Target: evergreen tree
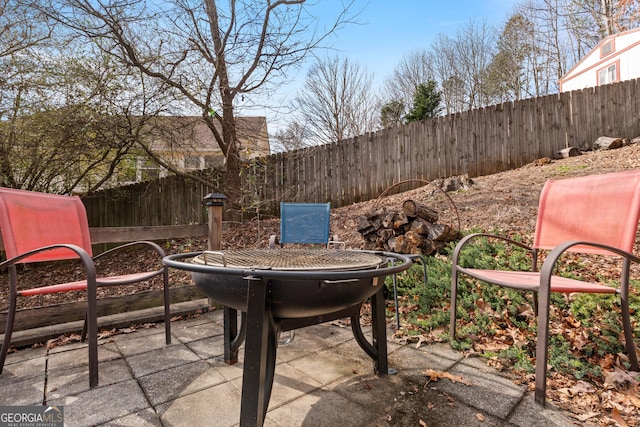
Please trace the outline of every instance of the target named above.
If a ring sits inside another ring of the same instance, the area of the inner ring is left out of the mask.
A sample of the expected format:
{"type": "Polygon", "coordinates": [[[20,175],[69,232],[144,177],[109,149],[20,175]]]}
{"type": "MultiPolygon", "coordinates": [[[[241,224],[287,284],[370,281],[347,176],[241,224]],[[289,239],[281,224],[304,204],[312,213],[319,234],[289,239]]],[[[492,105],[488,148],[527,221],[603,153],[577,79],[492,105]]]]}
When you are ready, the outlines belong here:
{"type": "Polygon", "coordinates": [[[419,84],[415,93],[413,106],[405,118],[406,123],[422,120],[436,117],[441,110],[441,101],[442,93],[437,89],[437,84],[433,79],[426,82],[428,83],[419,84]]]}

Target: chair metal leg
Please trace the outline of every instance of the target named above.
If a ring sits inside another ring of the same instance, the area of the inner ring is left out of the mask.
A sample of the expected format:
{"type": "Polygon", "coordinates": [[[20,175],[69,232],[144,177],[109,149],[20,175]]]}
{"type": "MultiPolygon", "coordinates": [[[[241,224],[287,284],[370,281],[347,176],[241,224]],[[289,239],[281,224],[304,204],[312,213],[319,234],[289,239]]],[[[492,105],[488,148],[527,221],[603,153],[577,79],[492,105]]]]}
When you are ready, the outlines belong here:
{"type": "Polygon", "coordinates": [[[169,276],[168,267],[164,265],[163,269],[164,301],[164,310],[165,332],[165,337],[167,345],[171,344],[171,320],[170,303],[169,280],[169,276]]]}
{"type": "Polygon", "coordinates": [[[8,314],[7,319],[4,337],[1,350],[0,351],[0,374],[2,373],[8,351],[10,346],[13,326],[15,315],[15,311],[10,311],[8,314]]]}
{"type": "Polygon", "coordinates": [[[626,299],[621,301],[621,304],[623,327],[625,339],[625,344],[631,366],[631,370],[636,371],[640,371],[634,342],[632,325],[631,324],[629,308],[629,303],[628,299],[626,299]]]}
{"type": "MultiPolygon", "coordinates": [[[[399,315],[399,303],[397,285],[397,280],[395,272],[392,276],[393,290],[394,294],[395,316],[396,321],[397,329],[400,329],[401,327],[399,315]]],[[[422,266],[423,272],[423,282],[426,287],[428,282],[427,279],[426,262],[425,258],[421,255],[417,254],[412,254],[408,257],[414,262],[420,262],[422,266]]]]}
{"type": "Polygon", "coordinates": [[[295,332],[294,330],[290,330],[288,335],[287,337],[283,337],[282,331],[279,335],[278,346],[284,346],[289,344],[294,340],[295,336],[295,332]]]}
{"type": "Polygon", "coordinates": [[[395,309],[395,316],[397,329],[399,330],[401,327],[399,315],[399,303],[398,298],[397,281],[395,272],[392,276],[393,289],[393,293],[395,309]]]}
{"type": "Polygon", "coordinates": [[[15,303],[11,303],[12,306],[9,310],[6,322],[4,337],[2,345],[0,352],[0,374],[2,373],[7,354],[10,346],[13,326],[15,317],[15,303]]]}
{"type": "Polygon", "coordinates": [[[85,342],[87,338],[88,325],[87,322],[88,317],[88,313],[85,313],[85,315],[82,332],[81,333],[81,342],[85,342]]]}
{"type": "Polygon", "coordinates": [[[88,310],[87,318],[88,340],[89,377],[90,388],[98,387],[98,358],[97,335],[97,301],[96,290],[95,273],[94,271],[93,280],[89,277],[87,288],[88,310]]]}
{"type": "Polygon", "coordinates": [[[629,276],[630,262],[625,258],[623,267],[621,280],[622,284],[621,288],[620,297],[623,326],[625,339],[625,343],[632,371],[639,371],[638,361],[633,336],[633,329],[631,324],[630,313],[628,289],[629,289],[629,276]]]}
{"type": "Polygon", "coordinates": [[[535,380],[535,395],[534,393],[535,402],[545,407],[547,365],[548,353],[550,306],[550,286],[548,282],[546,285],[542,284],[538,293],[538,304],[539,308],[538,315],[538,323],[536,353],[535,380]]]}
{"type": "Polygon", "coordinates": [[[456,335],[456,327],[457,295],[457,291],[458,273],[455,263],[452,268],[451,289],[450,314],[450,324],[449,333],[450,339],[455,339],[456,335]]]}
{"type": "Polygon", "coordinates": [[[16,283],[16,277],[15,266],[11,266],[9,269],[10,290],[9,301],[9,305],[6,322],[4,337],[0,353],[0,374],[2,373],[10,345],[15,318],[17,300],[16,283]]]}

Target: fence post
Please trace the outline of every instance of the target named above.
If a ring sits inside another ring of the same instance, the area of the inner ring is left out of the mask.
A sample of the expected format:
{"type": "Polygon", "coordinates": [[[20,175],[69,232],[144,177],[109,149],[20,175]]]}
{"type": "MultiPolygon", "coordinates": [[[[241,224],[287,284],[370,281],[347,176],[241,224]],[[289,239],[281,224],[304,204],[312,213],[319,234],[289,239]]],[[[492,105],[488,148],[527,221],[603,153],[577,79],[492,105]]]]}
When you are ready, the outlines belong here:
{"type": "MultiPolygon", "coordinates": [[[[208,217],[208,237],[207,250],[218,250],[222,249],[222,223],[224,199],[227,197],[222,194],[216,193],[210,193],[204,197],[203,204],[207,207],[208,217]]],[[[220,308],[221,306],[211,298],[208,298],[209,304],[212,307],[220,308]]]]}
{"type": "Polygon", "coordinates": [[[222,221],[224,200],[227,197],[222,194],[216,193],[211,193],[204,197],[203,202],[207,208],[208,212],[208,250],[220,250],[222,247],[222,221]]]}

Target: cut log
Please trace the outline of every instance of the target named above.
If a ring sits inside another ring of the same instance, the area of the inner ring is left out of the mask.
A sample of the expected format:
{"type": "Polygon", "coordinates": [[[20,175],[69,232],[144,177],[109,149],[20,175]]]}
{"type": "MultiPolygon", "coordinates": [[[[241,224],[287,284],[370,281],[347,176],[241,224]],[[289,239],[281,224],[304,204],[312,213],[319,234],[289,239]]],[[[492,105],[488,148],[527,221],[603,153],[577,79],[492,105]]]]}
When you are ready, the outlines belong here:
{"type": "Polygon", "coordinates": [[[413,221],[412,221],[410,230],[416,233],[423,235],[428,235],[431,227],[433,226],[433,224],[421,218],[417,218],[413,221]]]}
{"type": "Polygon", "coordinates": [[[404,234],[406,240],[411,247],[419,248],[423,245],[425,238],[426,237],[411,230],[404,234]]]}
{"type": "Polygon", "coordinates": [[[428,235],[429,239],[436,241],[446,242],[455,240],[459,237],[459,233],[454,229],[448,225],[444,224],[432,224],[429,230],[428,235]]]}
{"type": "Polygon", "coordinates": [[[574,147],[568,147],[561,150],[556,153],[555,158],[558,159],[573,157],[581,155],[581,154],[580,150],[574,147]]]}
{"type": "Polygon", "coordinates": [[[394,251],[398,253],[404,253],[402,254],[410,253],[410,246],[406,240],[404,235],[400,235],[396,237],[395,236],[394,247],[394,251]]]}
{"type": "Polygon", "coordinates": [[[401,230],[405,231],[404,228],[405,225],[410,225],[410,223],[409,219],[405,213],[403,212],[398,212],[394,218],[393,227],[396,230],[401,230]]]}
{"type": "MultiPolygon", "coordinates": [[[[429,239],[425,239],[422,246],[420,248],[420,252],[424,255],[431,255],[438,251],[439,249],[439,244],[429,239]]],[[[440,250],[442,249],[441,247],[440,250]]]]}
{"type": "Polygon", "coordinates": [[[425,205],[419,203],[412,200],[406,200],[403,204],[403,212],[408,216],[406,217],[414,218],[416,217],[421,218],[432,223],[436,223],[438,219],[439,215],[437,211],[425,205]]]}
{"type": "Polygon", "coordinates": [[[391,229],[379,229],[377,233],[378,237],[384,240],[385,241],[389,239],[395,235],[394,231],[391,229]]]}
{"type": "Polygon", "coordinates": [[[377,250],[392,251],[397,253],[430,255],[443,249],[446,242],[458,237],[458,233],[448,225],[434,223],[438,218],[438,211],[410,199],[404,202],[402,211],[389,209],[385,207],[372,210],[359,219],[357,228],[365,240],[363,247],[368,250],[377,250]]]}
{"type": "Polygon", "coordinates": [[[389,251],[397,252],[396,247],[397,237],[391,237],[386,242],[389,249],[389,251]]]}
{"type": "Polygon", "coordinates": [[[360,233],[364,235],[373,232],[375,232],[375,228],[371,222],[365,217],[360,217],[358,221],[357,230],[360,233]]]}
{"type": "Polygon", "coordinates": [[[389,212],[383,217],[382,222],[382,226],[385,228],[393,228],[394,220],[395,222],[396,213],[394,212],[389,212]]]}
{"type": "Polygon", "coordinates": [[[365,215],[367,219],[371,220],[374,218],[384,216],[386,213],[386,209],[385,207],[381,207],[379,208],[373,209],[367,212],[365,215]]]}
{"type": "Polygon", "coordinates": [[[624,145],[624,141],[622,138],[618,138],[601,136],[595,141],[593,145],[593,150],[597,150],[616,149],[621,147],[624,145]]]}
{"type": "Polygon", "coordinates": [[[407,234],[398,236],[395,239],[394,251],[398,253],[407,254],[418,254],[422,253],[421,247],[425,241],[424,237],[414,233],[408,232],[407,234]]]}

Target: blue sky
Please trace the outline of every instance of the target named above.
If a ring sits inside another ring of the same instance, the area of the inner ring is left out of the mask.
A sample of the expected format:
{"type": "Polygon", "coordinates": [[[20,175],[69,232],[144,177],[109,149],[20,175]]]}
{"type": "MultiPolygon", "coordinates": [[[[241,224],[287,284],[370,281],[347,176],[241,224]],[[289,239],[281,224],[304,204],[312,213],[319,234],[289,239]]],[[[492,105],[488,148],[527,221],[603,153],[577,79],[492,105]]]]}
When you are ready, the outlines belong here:
{"type": "MultiPolygon", "coordinates": [[[[430,49],[433,41],[440,33],[454,38],[459,29],[466,26],[473,20],[479,23],[485,21],[499,29],[519,1],[513,0],[450,0],[446,1],[424,0],[355,0],[351,10],[355,12],[361,11],[356,19],[358,23],[346,25],[327,41],[336,50],[332,52],[316,52],[320,56],[344,56],[375,76],[375,86],[379,88],[405,55],[418,49],[430,49]]],[[[284,106],[294,97],[296,92],[303,86],[310,60],[293,79],[292,83],[278,89],[269,101],[270,107],[284,106]]],[[[309,12],[320,17],[320,25],[328,25],[333,23],[343,4],[350,0],[317,0],[308,8],[309,12]]],[[[282,119],[286,121],[286,117],[281,117],[273,111],[254,111],[254,114],[267,114],[270,131],[278,127],[282,119]]]]}
{"type": "MultiPolygon", "coordinates": [[[[513,10],[516,0],[450,0],[446,1],[424,0],[356,0],[353,10],[363,10],[357,19],[361,24],[349,25],[339,31],[334,39],[334,46],[338,51],[376,75],[376,80],[382,80],[390,74],[405,54],[418,49],[428,49],[438,34],[445,34],[454,37],[459,28],[467,26],[472,19],[481,22],[486,19],[486,22],[499,28],[513,10]]],[[[319,16],[334,16],[336,11],[345,0],[321,0],[313,7],[314,13],[317,9],[319,16]]]]}

